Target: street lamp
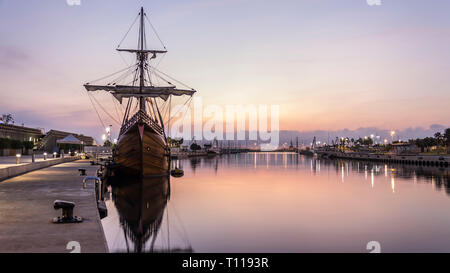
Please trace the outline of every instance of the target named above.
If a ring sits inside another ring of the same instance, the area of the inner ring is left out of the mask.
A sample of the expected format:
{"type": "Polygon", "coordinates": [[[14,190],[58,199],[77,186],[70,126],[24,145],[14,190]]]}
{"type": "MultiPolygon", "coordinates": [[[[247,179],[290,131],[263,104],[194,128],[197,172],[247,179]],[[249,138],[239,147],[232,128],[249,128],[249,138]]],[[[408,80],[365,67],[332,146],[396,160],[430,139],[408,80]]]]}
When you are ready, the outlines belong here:
{"type": "Polygon", "coordinates": [[[395,131],[391,131],[390,133],[391,137],[391,143],[393,143],[394,135],[397,133],[395,131]]]}
{"type": "Polygon", "coordinates": [[[16,164],[20,164],[21,154],[16,154],[16,164]]]}
{"type": "Polygon", "coordinates": [[[107,137],[108,140],[111,141],[111,131],[112,125],[108,125],[110,126],[105,128],[105,129],[107,137]]]}
{"type": "Polygon", "coordinates": [[[45,151],[43,154],[43,159],[46,160],[47,158],[47,154],[45,151]]]}

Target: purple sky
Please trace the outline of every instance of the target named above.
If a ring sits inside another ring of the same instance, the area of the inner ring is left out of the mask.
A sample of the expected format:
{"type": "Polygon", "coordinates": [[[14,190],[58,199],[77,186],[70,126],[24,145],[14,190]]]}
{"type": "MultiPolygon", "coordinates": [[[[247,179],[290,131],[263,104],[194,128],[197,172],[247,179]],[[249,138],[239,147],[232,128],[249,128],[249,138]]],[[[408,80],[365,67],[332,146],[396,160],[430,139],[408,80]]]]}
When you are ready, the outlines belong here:
{"type": "MultiPolygon", "coordinates": [[[[81,84],[121,69],[130,58],[124,59],[114,50],[143,5],[169,51],[158,68],[197,89],[205,104],[280,104],[280,129],[293,130],[336,130],[344,128],[375,127],[386,129],[399,129],[436,124],[449,125],[450,109],[450,30],[450,1],[384,0],[381,6],[368,6],[365,0],[273,1],[230,0],[226,1],[143,1],[81,0],[81,6],[68,6],[65,0],[0,0],[0,113],[14,113],[16,124],[84,133],[98,139],[104,131],[81,84]]],[[[111,105],[109,97],[98,97],[111,105]]],[[[158,40],[151,40],[156,46],[158,40]]],[[[118,125],[112,131],[117,133],[118,125]]]]}

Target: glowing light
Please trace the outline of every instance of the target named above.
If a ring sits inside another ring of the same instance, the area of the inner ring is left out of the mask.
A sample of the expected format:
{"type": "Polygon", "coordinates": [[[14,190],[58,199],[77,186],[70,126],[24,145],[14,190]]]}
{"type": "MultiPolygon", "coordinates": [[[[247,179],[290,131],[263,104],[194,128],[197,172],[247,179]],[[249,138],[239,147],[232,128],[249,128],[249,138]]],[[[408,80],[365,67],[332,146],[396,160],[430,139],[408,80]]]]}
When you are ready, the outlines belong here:
{"type": "Polygon", "coordinates": [[[373,189],[374,185],[374,171],[372,168],[371,173],[371,186],[373,189]]]}
{"type": "Polygon", "coordinates": [[[391,177],[391,184],[392,192],[395,193],[395,181],[394,177],[391,177]]]}

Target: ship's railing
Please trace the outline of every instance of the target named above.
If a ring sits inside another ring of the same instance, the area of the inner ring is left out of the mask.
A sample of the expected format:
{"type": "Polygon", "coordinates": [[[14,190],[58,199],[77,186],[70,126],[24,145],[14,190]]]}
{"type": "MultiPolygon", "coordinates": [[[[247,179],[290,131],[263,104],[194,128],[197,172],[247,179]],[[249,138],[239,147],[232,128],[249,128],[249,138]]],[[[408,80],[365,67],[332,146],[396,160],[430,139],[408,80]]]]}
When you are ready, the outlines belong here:
{"type": "Polygon", "coordinates": [[[129,130],[132,126],[138,122],[142,122],[146,124],[155,131],[160,134],[163,134],[163,131],[161,127],[152,119],[144,112],[140,110],[135,114],[134,114],[132,118],[127,121],[122,127],[120,131],[120,135],[121,135],[129,130]]]}

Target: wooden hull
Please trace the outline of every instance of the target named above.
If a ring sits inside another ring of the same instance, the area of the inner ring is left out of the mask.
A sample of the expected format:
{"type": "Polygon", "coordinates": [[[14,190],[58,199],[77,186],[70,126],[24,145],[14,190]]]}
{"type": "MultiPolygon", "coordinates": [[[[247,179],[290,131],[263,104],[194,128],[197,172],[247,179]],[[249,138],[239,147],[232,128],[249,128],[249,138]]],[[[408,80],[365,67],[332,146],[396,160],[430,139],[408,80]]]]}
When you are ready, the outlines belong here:
{"type": "Polygon", "coordinates": [[[132,126],[123,134],[119,138],[113,157],[115,163],[119,165],[118,174],[125,175],[136,177],[147,177],[165,175],[169,175],[169,152],[166,148],[167,146],[164,137],[146,124],[144,123],[137,123],[132,126]]]}

